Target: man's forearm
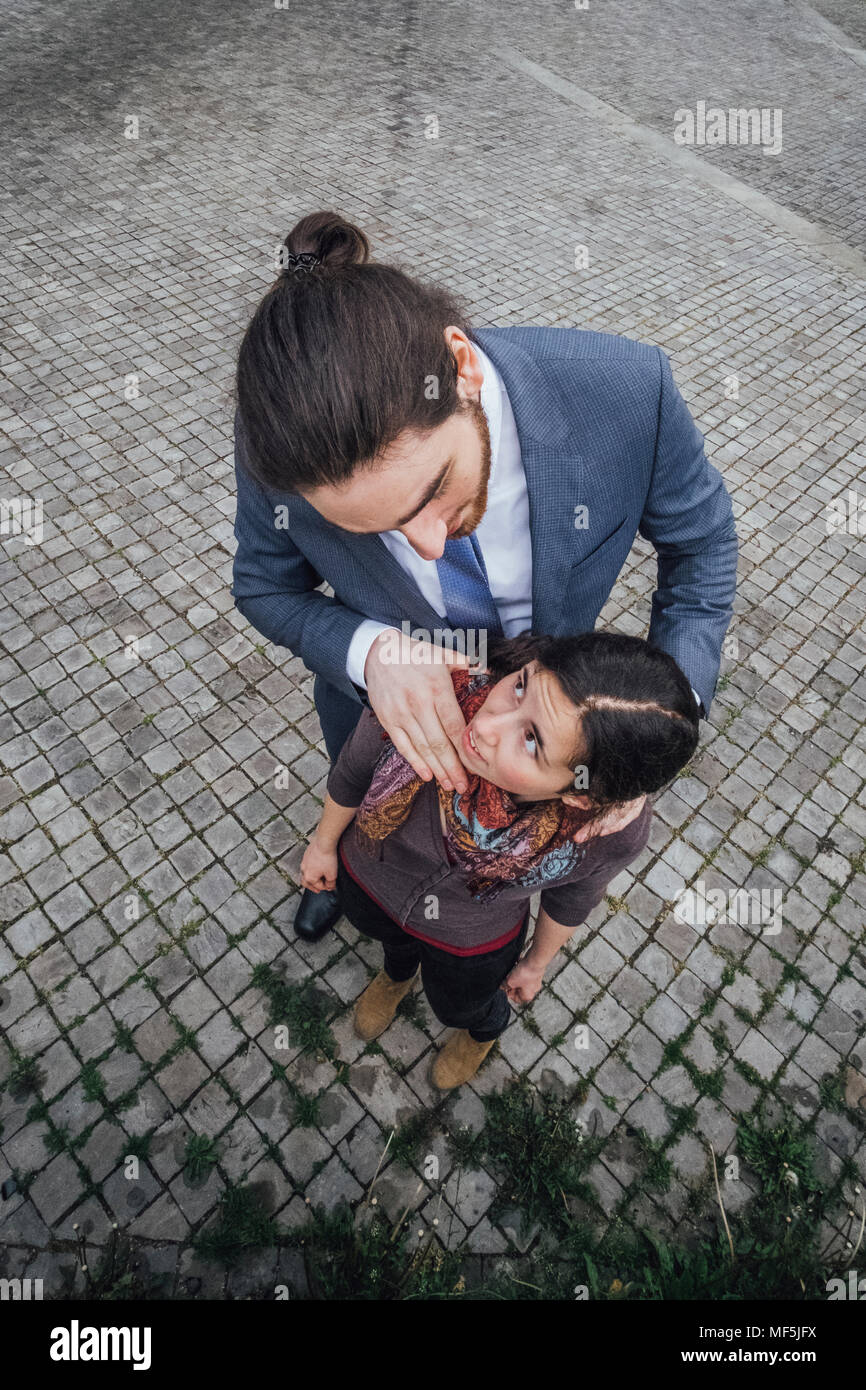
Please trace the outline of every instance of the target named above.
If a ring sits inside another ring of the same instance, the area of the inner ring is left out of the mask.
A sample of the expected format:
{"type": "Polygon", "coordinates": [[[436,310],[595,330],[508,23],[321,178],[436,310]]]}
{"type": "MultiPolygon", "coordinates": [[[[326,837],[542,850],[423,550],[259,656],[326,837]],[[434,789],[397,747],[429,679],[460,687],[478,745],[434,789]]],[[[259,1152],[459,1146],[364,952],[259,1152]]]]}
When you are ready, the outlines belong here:
{"type": "Polygon", "coordinates": [[[345,657],[340,655],[347,651],[355,630],[364,619],[332,598],[317,592],[303,594],[287,591],[277,594],[243,595],[234,590],[235,606],[257,631],[276,645],[287,647],[294,655],[300,657],[308,669],[321,676],[337,689],[349,694],[353,694],[353,686],[347,674],[345,657]]]}
{"type": "Polygon", "coordinates": [[[355,632],[367,617],[319,590],[323,578],[278,522],[279,507],[275,499],[251,479],[242,463],[246,450],[244,433],[236,417],[236,475],[238,499],[234,530],[238,545],[234,556],[231,592],[238,610],[267,641],[287,648],[309,668],[345,694],[355,697],[360,694],[346,673],[346,655],[355,632]]]}
{"type": "Polygon", "coordinates": [[[658,555],[657,587],[653,597],[648,639],[673,656],[690,681],[708,713],[719,670],[724,636],[731,619],[736,591],[738,543],[732,503],[721,474],[706,458],[703,437],[675,383],[668,357],[659,348],[660,392],[656,444],[652,478],[638,532],[652,543],[658,555]]]}
{"type": "Polygon", "coordinates": [[[676,559],[665,556],[659,559],[659,588],[653,596],[648,640],[672,655],[687,677],[707,715],[717,681],[725,634],[731,621],[736,588],[737,542],[735,535],[725,538],[715,550],[701,556],[676,559]]]}

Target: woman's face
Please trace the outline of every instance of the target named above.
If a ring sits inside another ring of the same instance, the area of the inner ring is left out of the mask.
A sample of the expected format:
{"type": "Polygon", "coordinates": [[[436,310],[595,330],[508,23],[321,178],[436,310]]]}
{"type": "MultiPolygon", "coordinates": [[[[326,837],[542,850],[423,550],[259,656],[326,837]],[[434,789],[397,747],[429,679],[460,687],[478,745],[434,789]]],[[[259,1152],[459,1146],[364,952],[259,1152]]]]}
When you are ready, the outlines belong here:
{"type": "Polygon", "coordinates": [[[509,792],[518,800],[541,800],[561,797],[566,803],[584,807],[590,803],[575,787],[575,775],[569,763],[579,734],[579,718],[555,677],[534,659],[519,671],[498,681],[467,727],[460,742],[460,758],[467,769],[509,792]]]}

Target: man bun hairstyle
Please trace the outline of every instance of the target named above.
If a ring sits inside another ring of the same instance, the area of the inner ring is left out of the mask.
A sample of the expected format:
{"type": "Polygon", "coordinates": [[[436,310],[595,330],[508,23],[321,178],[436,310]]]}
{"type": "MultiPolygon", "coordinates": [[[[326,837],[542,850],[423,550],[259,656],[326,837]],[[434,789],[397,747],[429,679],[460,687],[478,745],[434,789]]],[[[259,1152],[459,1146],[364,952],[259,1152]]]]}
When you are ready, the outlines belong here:
{"type": "Polygon", "coordinates": [[[290,255],[312,255],[318,258],[324,272],[335,271],[350,265],[366,263],[369,259],[370,245],[367,237],[362,231],[335,212],[322,211],[310,214],[299,221],[285,239],[283,246],[290,255]]]}

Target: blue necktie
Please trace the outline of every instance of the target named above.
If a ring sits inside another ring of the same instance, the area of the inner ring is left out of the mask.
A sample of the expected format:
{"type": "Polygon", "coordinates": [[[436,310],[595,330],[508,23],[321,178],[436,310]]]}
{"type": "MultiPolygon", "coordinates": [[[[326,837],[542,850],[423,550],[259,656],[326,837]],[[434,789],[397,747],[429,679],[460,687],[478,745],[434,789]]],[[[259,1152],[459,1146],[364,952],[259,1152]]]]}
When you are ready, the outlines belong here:
{"type": "Polygon", "coordinates": [[[467,537],[446,539],[444,553],[436,562],[448,619],[453,628],[483,630],[490,636],[501,635],[502,629],[497,609],[491,593],[481,550],[476,534],[467,537]]]}

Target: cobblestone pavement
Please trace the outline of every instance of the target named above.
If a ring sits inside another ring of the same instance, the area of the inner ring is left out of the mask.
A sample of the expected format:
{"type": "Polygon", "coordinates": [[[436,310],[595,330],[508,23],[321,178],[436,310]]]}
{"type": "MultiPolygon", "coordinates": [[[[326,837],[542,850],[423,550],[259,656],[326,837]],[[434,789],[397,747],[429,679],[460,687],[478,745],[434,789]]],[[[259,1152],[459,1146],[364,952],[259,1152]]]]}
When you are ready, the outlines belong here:
{"type": "MultiPolygon", "coordinates": [[[[3,535],[0,676],[0,1181],[14,1173],[21,1188],[0,1205],[0,1270],[62,1284],[74,1222],[99,1244],[116,1221],[183,1290],[219,1296],[225,1276],[197,1260],[190,1243],[232,1183],[256,1183],[283,1230],[295,1227],[311,1204],[361,1197],[394,1125],[432,1103],[426,1072],[439,1030],[424,1003],[362,1056],[350,1013],[378,958],[346,923],[313,948],[294,939],[298,866],[328,769],[306,669],[289,652],[266,645],[232,606],[231,372],[240,332],[272,273],[273,250],[301,213],[333,204],[368,230],[377,256],[462,290],[476,323],[572,324],[662,345],[734,498],[741,541],[741,586],[718,693],[693,767],[660,800],[651,843],[551,968],[546,990],[494,1049],[477,1079],[441,1108],[441,1126],[480,1123],[481,1097],[521,1073],[542,1088],[587,1084],[574,1115],[611,1137],[590,1175],[601,1213],[681,1237],[713,1221],[709,1149],[732,1152],[739,1117],[789,1104],[814,1138],[821,1174],[866,1173],[866,899],[864,539],[855,522],[828,532],[828,503],[864,495],[862,186],[862,27],[853,4],[685,6],[596,5],[587,11],[406,3],[273,7],[224,1],[69,6],[6,0],[4,50],[13,96],[2,162],[4,377],[0,407],[4,498],[42,499],[44,534],[3,535]],[[336,1062],[278,1050],[254,969],[264,963],[295,983],[311,977],[335,1006],[336,1062]],[[674,109],[700,101],[784,107],[785,149],[769,159],[756,147],[682,151],[671,140],[674,109]],[[731,920],[688,926],[672,910],[684,888],[780,892],[779,926],[731,920]],[[644,1185],[636,1132],[665,1144],[675,1175],[667,1193],[644,1185]],[[190,1184],[184,1162],[189,1133],[213,1137],[220,1157],[205,1184],[190,1184]],[[296,1086],[322,1097],[315,1125],[300,1127],[279,1070],[288,1062],[296,1086]],[[123,1161],[152,1135],[135,1181],[123,1161]],[[576,1021],[588,1024],[589,1049],[574,1048],[576,1021]],[[274,789],[274,766],[289,766],[288,788],[274,789]]],[[[487,1217],[496,1189],[491,1174],[442,1172],[442,1192],[385,1158],[376,1189],[393,1219],[413,1203],[450,1241],[485,1259],[508,1249],[512,1229],[487,1217]]],[[[645,633],[654,574],[651,550],[639,541],[602,618],[622,630],[645,633]]],[[[270,1250],[230,1277],[229,1293],[275,1281],[284,1256],[270,1250]]],[[[725,1202],[735,1220],[758,1185],[744,1165],[725,1202]]],[[[821,1234],[845,1250],[850,1186],[821,1234]]]]}

